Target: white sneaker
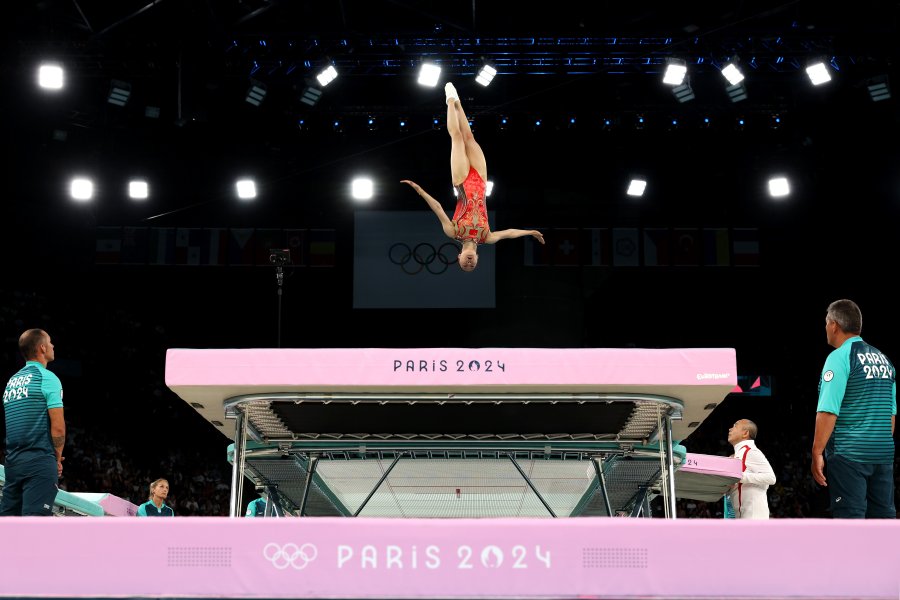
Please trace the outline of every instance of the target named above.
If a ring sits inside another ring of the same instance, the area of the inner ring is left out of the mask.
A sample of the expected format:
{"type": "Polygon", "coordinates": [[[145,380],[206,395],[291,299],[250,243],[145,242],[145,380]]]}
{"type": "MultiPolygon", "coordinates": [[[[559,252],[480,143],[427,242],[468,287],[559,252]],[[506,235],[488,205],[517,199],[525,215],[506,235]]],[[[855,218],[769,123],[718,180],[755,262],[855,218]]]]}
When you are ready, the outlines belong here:
{"type": "Polygon", "coordinates": [[[452,100],[458,100],[459,96],[454,85],[449,82],[445,84],[445,88],[446,102],[448,103],[452,100]]]}

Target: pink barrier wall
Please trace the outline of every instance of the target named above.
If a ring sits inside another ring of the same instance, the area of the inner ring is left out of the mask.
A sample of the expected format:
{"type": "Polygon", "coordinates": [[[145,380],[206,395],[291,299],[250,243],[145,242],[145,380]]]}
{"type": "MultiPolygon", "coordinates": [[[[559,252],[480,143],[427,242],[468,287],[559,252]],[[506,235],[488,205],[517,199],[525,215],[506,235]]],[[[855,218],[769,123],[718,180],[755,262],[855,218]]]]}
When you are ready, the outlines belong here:
{"type": "Polygon", "coordinates": [[[171,387],[183,386],[298,385],[326,388],[337,386],[554,385],[737,385],[735,351],[731,349],[562,349],[520,348],[329,349],[168,349],[166,361],[166,384],[171,387]]]}
{"type": "Polygon", "coordinates": [[[258,519],[196,518],[167,519],[0,518],[0,596],[167,596],[279,598],[555,597],[671,598],[686,597],[897,598],[900,581],[900,525],[895,521],[773,520],[769,521],[681,520],[595,518],[512,520],[258,519]]]}

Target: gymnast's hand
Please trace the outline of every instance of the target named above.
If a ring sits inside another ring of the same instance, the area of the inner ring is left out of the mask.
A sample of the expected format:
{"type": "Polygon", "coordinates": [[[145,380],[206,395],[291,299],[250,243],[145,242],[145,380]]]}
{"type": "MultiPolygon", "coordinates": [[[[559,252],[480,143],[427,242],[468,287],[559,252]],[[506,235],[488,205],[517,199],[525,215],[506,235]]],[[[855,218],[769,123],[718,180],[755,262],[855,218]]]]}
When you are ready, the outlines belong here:
{"type": "Polygon", "coordinates": [[[418,184],[410,180],[401,180],[401,183],[405,183],[407,184],[414,189],[417,193],[421,194],[424,190],[418,184]]]}
{"type": "Polygon", "coordinates": [[[536,230],[533,230],[529,233],[542,244],[545,244],[544,238],[541,232],[540,232],[536,230]]]}

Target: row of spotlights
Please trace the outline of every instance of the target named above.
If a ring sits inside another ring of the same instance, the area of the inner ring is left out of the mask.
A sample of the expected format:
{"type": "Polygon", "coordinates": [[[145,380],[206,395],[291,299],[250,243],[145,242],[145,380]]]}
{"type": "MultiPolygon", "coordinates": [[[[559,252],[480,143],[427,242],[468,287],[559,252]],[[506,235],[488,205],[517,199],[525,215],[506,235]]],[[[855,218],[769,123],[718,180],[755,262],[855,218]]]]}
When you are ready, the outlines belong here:
{"type": "MultiPolygon", "coordinates": [[[[93,182],[90,178],[78,176],[72,179],[69,185],[69,191],[71,198],[77,201],[87,202],[93,199],[94,195],[94,186],[93,182]]],[[[149,184],[144,180],[131,180],[128,184],[128,197],[135,200],[145,200],[149,198],[149,184]]],[[[242,199],[250,199],[255,198],[257,194],[255,181],[248,179],[237,180],[235,184],[237,196],[242,199]]]]}
{"type": "MultiPolygon", "coordinates": [[[[787,197],[790,193],[790,187],[788,179],[782,176],[770,178],[768,184],[768,190],[771,197],[776,198],[787,197]]],[[[635,178],[630,181],[627,189],[626,194],[630,196],[639,197],[643,195],[647,187],[647,181],[643,179],[639,179],[635,178]]]]}
{"type": "MultiPolygon", "coordinates": [[[[687,77],[687,65],[685,61],[680,59],[669,59],[663,78],[663,83],[672,86],[680,86],[684,84],[687,77]]],[[[830,72],[824,61],[818,60],[807,67],[806,72],[812,84],[818,86],[831,80],[830,72]]],[[[731,86],[736,86],[745,80],[745,75],[739,68],[736,60],[731,60],[720,71],[731,86]]]]}
{"type": "MultiPolygon", "coordinates": [[[[440,76],[442,71],[441,67],[433,63],[425,63],[421,65],[419,73],[418,84],[429,87],[436,87],[440,80],[440,76]]],[[[483,86],[488,86],[497,74],[497,70],[493,67],[489,65],[484,65],[477,74],[476,78],[476,82],[483,86]]]]}
{"type": "MultiPolygon", "coordinates": [[[[93,183],[89,178],[77,177],[70,182],[70,195],[74,200],[83,201],[88,201],[92,199],[94,190],[93,183]]],[[[363,177],[352,179],[351,186],[351,196],[357,200],[371,200],[374,196],[374,183],[372,179],[363,177]]],[[[788,196],[791,190],[787,177],[774,177],[767,182],[770,195],[775,198],[788,196]]],[[[248,200],[255,198],[257,194],[255,181],[251,179],[241,179],[235,182],[235,187],[238,198],[248,200]]],[[[148,199],[149,195],[149,186],[145,180],[131,180],[128,187],[130,198],[138,200],[148,199]]],[[[630,181],[626,193],[630,196],[639,197],[643,195],[647,187],[647,180],[635,178],[630,181]]],[[[486,181],[486,196],[490,196],[494,186],[493,180],[486,181]]],[[[457,196],[457,190],[453,187],[453,195],[457,196]]]]}

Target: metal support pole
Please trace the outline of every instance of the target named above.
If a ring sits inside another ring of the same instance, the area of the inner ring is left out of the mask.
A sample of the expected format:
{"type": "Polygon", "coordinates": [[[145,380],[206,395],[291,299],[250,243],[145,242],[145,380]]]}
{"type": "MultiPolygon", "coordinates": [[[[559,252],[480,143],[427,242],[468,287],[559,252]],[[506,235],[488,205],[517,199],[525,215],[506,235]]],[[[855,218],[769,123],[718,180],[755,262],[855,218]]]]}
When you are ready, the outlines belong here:
{"type": "Polygon", "coordinates": [[[319,459],[317,455],[311,454],[307,470],[306,483],[303,496],[299,510],[299,516],[304,516],[306,506],[311,485],[312,485],[317,464],[319,459]]]}
{"type": "Polygon", "coordinates": [[[599,481],[607,514],[610,518],[613,516],[608,494],[608,489],[606,485],[605,476],[602,464],[602,457],[598,456],[592,462],[599,481]]]}
{"type": "Polygon", "coordinates": [[[382,484],[399,461],[402,456],[406,452],[400,452],[389,467],[382,476],[363,502],[355,512],[354,517],[358,516],[363,509],[382,484]]]}
{"type": "Polygon", "coordinates": [[[666,433],[667,453],[668,489],[670,518],[674,519],[677,517],[676,512],[676,504],[674,478],[675,469],[674,464],[673,444],[672,435],[672,423],[670,414],[666,414],[664,420],[666,433]]]}
{"type": "Polygon", "coordinates": [[[235,411],[236,417],[232,478],[231,485],[230,508],[229,517],[235,517],[239,516],[240,510],[241,494],[243,478],[243,463],[245,448],[245,426],[246,418],[243,411],[240,407],[236,407],[235,411]]]}
{"type": "Polygon", "coordinates": [[[648,496],[649,492],[649,487],[645,485],[640,485],[630,516],[633,517],[637,517],[641,515],[643,510],[645,500],[648,496]]]}
{"type": "Polygon", "coordinates": [[[511,452],[506,454],[528,485],[552,517],[556,518],[557,516],[552,509],[539,492],[530,479],[517,462],[511,452]]]}

